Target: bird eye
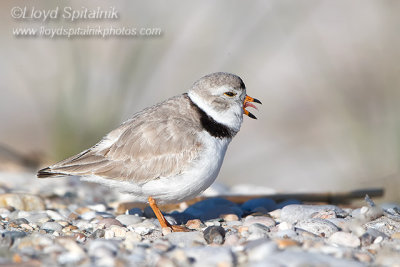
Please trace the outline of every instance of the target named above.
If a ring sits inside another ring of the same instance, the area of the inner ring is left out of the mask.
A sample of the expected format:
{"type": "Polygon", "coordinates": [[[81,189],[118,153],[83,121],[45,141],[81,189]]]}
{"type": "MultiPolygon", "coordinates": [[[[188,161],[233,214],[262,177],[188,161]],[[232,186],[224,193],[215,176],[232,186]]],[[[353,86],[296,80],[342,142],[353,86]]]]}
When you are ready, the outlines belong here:
{"type": "Polygon", "coordinates": [[[230,92],[227,92],[223,93],[227,96],[232,97],[236,95],[236,93],[232,92],[228,91],[230,92]]]}

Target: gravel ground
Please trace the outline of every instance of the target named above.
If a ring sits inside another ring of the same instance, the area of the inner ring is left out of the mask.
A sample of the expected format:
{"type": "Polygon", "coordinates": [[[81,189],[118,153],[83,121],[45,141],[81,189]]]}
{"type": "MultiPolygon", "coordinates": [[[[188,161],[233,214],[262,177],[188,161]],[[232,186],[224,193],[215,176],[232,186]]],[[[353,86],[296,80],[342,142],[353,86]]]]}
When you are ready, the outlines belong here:
{"type": "Polygon", "coordinates": [[[45,182],[37,182],[33,174],[11,175],[0,173],[0,235],[0,263],[15,266],[285,266],[400,266],[400,205],[390,203],[377,206],[367,197],[364,206],[355,209],[343,208],[333,205],[305,205],[294,199],[279,204],[270,199],[253,199],[239,205],[221,198],[208,199],[181,210],[168,213],[167,218],[172,223],[185,224],[192,232],[176,233],[162,230],[151,209],[134,208],[123,214],[116,214],[118,204],[124,201],[112,191],[101,187],[78,183],[74,179],[45,182]]]}

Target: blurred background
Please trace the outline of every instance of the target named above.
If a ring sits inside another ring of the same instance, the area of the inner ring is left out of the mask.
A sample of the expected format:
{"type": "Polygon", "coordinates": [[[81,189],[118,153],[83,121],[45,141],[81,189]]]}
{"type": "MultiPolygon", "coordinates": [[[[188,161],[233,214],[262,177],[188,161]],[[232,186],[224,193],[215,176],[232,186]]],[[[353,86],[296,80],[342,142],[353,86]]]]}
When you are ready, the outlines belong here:
{"type": "MultiPolygon", "coordinates": [[[[0,53],[0,168],[3,174],[11,172],[31,172],[32,181],[37,168],[72,155],[95,144],[102,136],[143,108],[187,91],[195,80],[206,74],[218,71],[232,72],[242,77],[247,87],[248,94],[261,100],[263,104],[255,114],[259,120],[245,119],[240,132],[230,145],[218,181],[229,186],[249,184],[276,192],[334,192],[373,187],[383,187],[386,191],[385,200],[400,201],[400,64],[400,2],[396,1],[232,1],[203,1],[199,2],[165,1],[39,1],[2,1],[0,30],[2,47],[0,53]],[[160,36],[47,38],[41,37],[15,37],[12,30],[19,27],[41,28],[50,27],[110,27],[160,28],[163,32],[160,36]],[[116,20],[85,20],[71,22],[60,19],[47,22],[12,19],[10,11],[14,6],[42,9],[72,7],[105,8],[115,7],[121,17],[116,20]]],[[[0,182],[7,183],[5,179],[0,174],[0,182]]]]}

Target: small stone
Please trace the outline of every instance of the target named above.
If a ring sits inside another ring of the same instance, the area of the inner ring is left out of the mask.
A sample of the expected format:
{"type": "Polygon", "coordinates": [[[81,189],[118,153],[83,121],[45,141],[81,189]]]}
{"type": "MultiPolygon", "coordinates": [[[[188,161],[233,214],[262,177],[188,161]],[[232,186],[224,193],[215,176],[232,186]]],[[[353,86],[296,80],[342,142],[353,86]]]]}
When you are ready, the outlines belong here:
{"type": "Polygon", "coordinates": [[[14,254],[12,259],[14,263],[21,264],[23,260],[22,259],[20,255],[16,253],[17,254],[14,254]]]}
{"type": "Polygon", "coordinates": [[[113,218],[105,218],[101,220],[97,223],[100,225],[104,225],[107,229],[108,228],[112,225],[123,226],[123,224],[119,221],[113,218]]]}
{"type": "Polygon", "coordinates": [[[114,236],[117,238],[124,238],[126,235],[127,229],[123,227],[115,225],[111,225],[110,228],[110,230],[114,232],[114,236]]]}
{"type": "Polygon", "coordinates": [[[275,233],[274,232],[274,237],[277,238],[286,239],[290,238],[294,239],[292,238],[297,238],[298,235],[297,234],[293,229],[287,229],[289,230],[285,230],[279,231],[275,233]]]}
{"type": "Polygon", "coordinates": [[[84,214],[84,213],[92,211],[91,210],[91,209],[87,207],[80,207],[76,209],[75,212],[76,213],[80,215],[84,214]]]}
{"type": "Polygon", "coordinates": [[[106,229],[108,230],[105,230],[104,238],[107,239],[113,239],[115,237],[115,233],[110,229],[106,229]]]}
{"type": "MultiPolygon", "coordinates": [[[[234,256],[230,248],[228,247],[203,246],[202,246],[194,247],[185,249],[185,253],[189,259],[194,259],[195,266],[211,266],[226,267],[235,266],[234,261],[234,256]]],[[[179,265],[182,266],[190,266],[187,264],[185,265],[179,265]]]]}
{"type": "Polygon", "coordinates": [[[362,252],[356,252],[354,255],[356,259],[358,259],[360,262],[369,263],[372,261],[372,257],[368,253],[362,252]]]}
{"type": "Polygon", "coordinates": [[[268,213],[273,219],[280,219],[281,217],[281,209],[277,209],[275,210],[274,210],[268,213]]]}
{"type": "Polygon", "coordinates": [[[163,226],[162,231],[163,236],[165,236],[171,233],[172,233],[172,229],[168,227],[164,227],[163,226]]]}
{"type": "Polygon", "coordinates": [[[68,217],[68,219],[72,220],[76,220],[79,219],[79,215],[76,213],[72,212],[68,217]]]}
{"type": "Polygon", "coordinates": [[[373,243],[376,244],[378,244],[382,242],[383,241],[383,237],[382,236],[378,236],[374,241],[373,243]]]}
{"type": "Polygon", "coordinates": [[[40,213],[33,212],[35,213],[30,213],[30,215],[25,218],[29,223],[38,224],[40,225],[50,220],[50,219],[46,213],[38,212],[40,213]]]}
{"type": "Polygon", "coordinates": [[[98,203],[100,204],[89,205],[88,208],[97,212],[106,212],[107,208],[104,204],[98,203]]]}
{"type": "Polygon", "coordinates": [[[298,246],[299,243],[291,239],[278,239],[274,240],[278,246],[279,249],[284,249],[288,247],[297,246],[298,246]]]}
{"type": "Polygon", "coordinates": [[[82,233],[75,233],[74,236],[76,241],[81,242],[81,243],[85,241],[86,240],[86,236],[82,233]]]}
{"type": "Polygon", "coordinates": [[[220,226],[221,224],[219,220],[220,219],[211,219],[213,220],[209,220],[204,223],[207,227],[212,226],[220,226]]]}
{"type": "Polygon", "coordinates": [[[313,217],[311,216],[316,216],[317,213],[325,213],[331,211],[335,212],[336,216],[340,217],[345,216],[346,212],[339,208],[339,207],[332,205],[319,205],[321,206],[313,205],[298,205],[294,204],[296,205],[289,205],[282,208],[281,215],[281,219],[282,221],[286,221],[290,223],[294,223],[301,220],[305,220],[311,218],[313,217]]]}
{"type": "Polygon", "coordinates": [[[187,221],[186,226],[187,228],[192,229],[198,230],[198,229],[202,228],[204,224],[198,219],[194,219],[187,221]]]}
{"type": "Polygon", "coordinates": [[[317,212],[311,215],[312,218],[325,219],[330,219],[335,218],[337,217],[335,211],[333,210],[324,210],[317,212]]]}
{"type": "Polygon", "coordinates": [[[33,227],[28,224],[21,224],[20,226],[21,228],[26,230],[29,231],[33,231],[33,227]]]}
{"type": "Polygon", "coordinates": [[[12,220],[8,223],[10,224],[12,223],[18,225],[25,224],[29,224],[29,221],[24,218],[17,218],[19,219],[12,220]]]}
{"type": "Polygon", "coordinates": [[[205,229],[203,233],[204,234],[204,238],[208,244],[216,244],[220,245],[224,243],[225,237],[225,231],[223,227],[219,226],[210,226],[205,229]]]}
{"type": "Polygon", "coordinates": [[[272,241],[268,239],[259,239],[252,241],[248,242],[245,246],[245,250],[248,255],[248,259],[254,262],[258,262],[264,259],[277,252],[277,242],[272,241]]]}
{"type": "Polygon", "coordinates": [[[47,215],[52,219],[57,221],[60,220],[65,220],[66,218],[64,216],[57,212],[52,210],[46,210],[47,215]]]}
{"type": "Polygon", "coordinates": [[[90,210],[86,212],[85,212],[80,215],[81,219],[88,221],[89,221],[95,218],[96,216],[96,212],[91,210],[90,210]]]}
{"type": "Polygon", "coordinates": [[[134,215],[120,215],[115,218],[115,219],[122,223],[123,225],[127,226],[138,223],[142,222],[142,218],[138,216],[134,215]]]}
{"type": "Polygon", "coordinates": [[[14,193],[8,193],[4,194],[0,194],[0,207],[5,207],[10,206],[18,210],[32,211],[43,210],[45,209],[45,205],[43,199],[38,196],[30,194],[14,193]]]}
{"type": "Polygon", "coordinates": [[[361,244],[360,239],[356,236],[353,234],[345,232],[335,232],[329,237],[328,241],[331,243],[341,246],[343,246],[355,248],[360,246],[361,244]]]}
{"type": "Polygon", "coordinates": [[[368,246],[372,244],[374,240],[374,237],[370,234],[367,232],[363,234],[360,238],[361,246],[366,247],[364,246],[368,246]]]}
{"type": "Polygon", "coordinates": [[[154,249],[158,252],[156,253],[163,253],[167,251],[171,248],[171,244],[166,240],[160,239],[158,239],[154,241],[152,247],[154,249]]]}
{"type": "MultiPolygon", "coordinates": [[[[75,226],[82,230],[89,230],[93,228],[93,224],[92,224],[87,221],[83,220],[79,220],[75,222],[75,226]]],[[[104,224],[100,225],[103,226],[104,226],[104,224]]]]}
{"type": "Polygon", "coordinates": [[[256,223],[254,223],[249,226],[249,232],[250,234],[247,239],[250,240],[254,240],[268,237],[268,232],[270,232],[270,229],[266,226],[262,224],[256,223]]]}
{"type": "Polygon", "coordinates": [[[105,230],[101,229],[99,229],[95,230],[91,235],[90,238],[94,238],[95,239],[104,237],[105,234],[105,230]]]}
{"type": "Polygon", "coordinates": [[[391,237],[393,239],[400,239],[400,232],[396,232],[392,234],[391,237]]]}
{"type": "Polygon", "coordinates": [[[59,263],[63,263],[76,262],[80,260],[84,257],[85,257],[85,253],[82,248],[78,245],[74,239],[63,237],[58,237],[56,240],[58,244],[62,245],[68,252],[64,254],[64,256],[60,258],[60,256],[58,259],[59,263]]]}
{"type": "Polygon", "coordinates": [[[293,225],[291,223],[285,222],[281,222],[278,226],[278,230],[280,231],[291,230],[293,229],[293,225]]]}
{"type": "Polygon", "coordinates": [[[238,232],[240,233],[244,232],[248,232],[249,228],[248,226],[242,226],[238,228],[238,232]]]}
{"type": "Polygon", "coordinates": [[[239,241],[240,239],[238,235],[236,234],[230,234],[225,237],[225,240],[224,245],[227,246],[234,246],[239,245],[239,241]]]}
{"type": "Polygon", "coordinates": [[[313,218],[315,219],[309,219],[300,221],[296,224],[296,228],[300,228],[307,231],[312,233],[318,236],[326,237],[330,237],[335,232],[339,231],[339,228],[328,220],[313,218]]]}
{"type": "Polygon", "coordinates": [[[59,223],[55,222],[45,222],[41,227],[41,229],[48,231],[59,232],[61,232],[63,228],[59,223]]]}
{"type": "Polygon", "coordinates": [[[222,214],[221,217],[225,222],[238,221],[239,219],[239,217],[235,214],[222,214]]]}
{"type": "Polygon", "coordinates": [[[133,250],[136,244],[140,242],[142,239],[140,235],[134,232],[127,232],[126,235],[125,239],[123,243],[125,247],[129,250],[133,250]]]}
{"type": "Polygon", "coordinates": [[[371,221],[380,217],[383,215],[383,209],[378,206],[366,207],[368,206],[363,206],[359,211],[359,215],[353,216],[365,222],[370,221],[371,221]]]}
{"type": "Polygon", "coordinates": [[[190,247],[196,245],[206,244],[206,242],[204,238],[203,233],[195,231],[193,232],[173,232],[167,235],[166,238],[171,244],[180,247],[190,247]]]}
{"type": "Polygon", "coordinates": [[[261,224],[267,226],[265,227],[270,227],[275,226],[276,222],[271,218],[266,216],[253,216],[249,215],[251,216],[247,216],[244,221],[243,226],[249,226],[255,223],[261,224]]]}
{"type": "Polygon", "coordinates": [[[77,226],[73,225],[67,225],[69,226],[65,226],[62,230],[64,232],[70,232],[75,231],[79,229],[77,226]]]}
{"type": "Polygon", "coordinates": [[[133,225],[127,227],[129,230],[139,234],[140,235],[145,235],[149,234],[155,230],[156,228],[156,226],[149,220],[144,220],[143,222],[133,225]]]}

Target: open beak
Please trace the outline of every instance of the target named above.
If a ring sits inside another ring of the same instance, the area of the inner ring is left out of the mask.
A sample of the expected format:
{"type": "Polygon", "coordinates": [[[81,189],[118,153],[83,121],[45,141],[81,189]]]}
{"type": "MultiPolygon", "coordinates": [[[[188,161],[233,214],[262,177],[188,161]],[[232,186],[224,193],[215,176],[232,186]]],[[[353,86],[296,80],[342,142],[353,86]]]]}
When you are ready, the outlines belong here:
{"type": "Polygon", "coordinates": [[[251,97],[247,95],[246,96],[243,105],[244,114],[245,114],[251,118],[253,119],[257,119],[253,114],[246,110],[247,107],[251,107],[257,109],[258,111],[258,108],[253,104],[251,102],[262,104],[260,100],[251,97]]]}

